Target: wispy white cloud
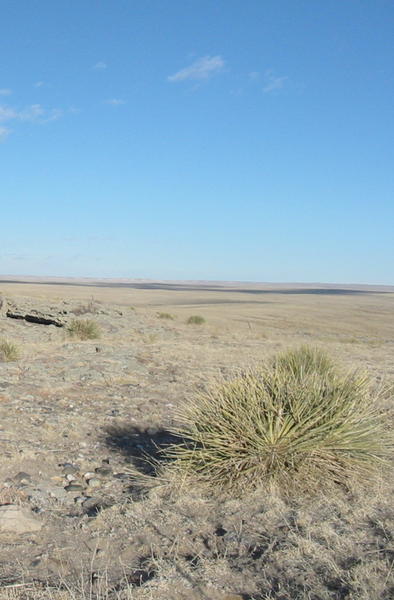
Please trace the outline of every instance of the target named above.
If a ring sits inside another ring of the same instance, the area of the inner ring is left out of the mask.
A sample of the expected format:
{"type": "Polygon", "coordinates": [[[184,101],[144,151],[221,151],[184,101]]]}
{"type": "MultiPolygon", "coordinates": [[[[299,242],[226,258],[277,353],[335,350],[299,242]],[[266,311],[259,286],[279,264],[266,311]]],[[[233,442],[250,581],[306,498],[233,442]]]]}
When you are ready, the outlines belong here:
{"type": "Polygon", "coordinates": [[[22,110],[17,114],[17,118],[23,121],[43,123],[53,121],[58,119],[65,114],[63,110],[58,108],[46,109],[42,105],[38,104],[34,104],[27,107],[22,110]]]}
{"type": "MultiPolygon", "coordinates": [[[[33,104],[17,110],[16,108],[4,105],[0,105],[0,124],[3,123],[8,125],[9,122],[20,122],[27,123],[42,124],[57,120],[65,114],[63,109],[55,108],[46,108],[39,104],[33,104]]],[[[0,141],[6,141],[5,140],[11,132],[11,129],[7,126],[0,126],[0,141]]]]}
{"type": "Polygon", "coordinates": [[[287,76],[279,76],[281,77],[276,76],[272,70],[265,71],[265,84],[263,88],[263,93],[271,93],[279,90],[283,88],[288,78],[287,76]]]}
{"type": "Polygon", "coordinates": [[[93,69],[96,70],[103,70],[107,69],[108,65],[104,61],[100,61],[93,65],[93,69]]]}
{"type": "Polygon", "coordinates": [[[11,132],[11,130],[10,129],[6,127],[0,126],[0,143],[4,142],[8,136],[11,132]]]}
{"type": "Polygon", "coordinates": [[[8,88],[0,88],[0,96],[7,96],[12,94],[12,90],[8,88]]]}
{"type": "MultiPolygon", "coordinates": [[[[64,116],[64,110],[60,108],[54,108],[47,111],[44,118],[42,122],[48,122],[57,120],[64,116]]],[[[67,112],[75,112],[73,111],[75,110],[71,109],[67,112]]]]}
{"type": "Polygon", "coordinates": [[[13,119],[18,117],[18,115],[17,111],[10,107],[4,106],[6,105],[0,105],[0,122],[5,122],[13,119]]]}
{"type": "Polygon", "coordinates": [[[110,105],[115,106],[123,105],[127,102],[125,100],[117,98],[113,98],[105,101],[105,103],[110,105]]]}
{"type": "Polygon", "coordinates": [[[17,114],[17,118],[23,121],[35,121],[43,117],[45,112],[44,108],[39,104],[34,104],[29,106],[28,106],[23,109],[17,114]]]}
{"type": "Polygon", "coordinates": [[[44,86],[45,84],[45,82],[43,81],[38,81],[34,83],[34,87],[39,88],[44,86]]]}
{"type": "Polygon", "coordinates": [[[200,58],[187,67],[180,70],[174,74],[167,77],[167,80],[171,82],[179,82],[187,80],[202,80],[207,79],[223,70],[225,62],[221,56],[217,55],[218,56],[207,56],[200,58]]]}

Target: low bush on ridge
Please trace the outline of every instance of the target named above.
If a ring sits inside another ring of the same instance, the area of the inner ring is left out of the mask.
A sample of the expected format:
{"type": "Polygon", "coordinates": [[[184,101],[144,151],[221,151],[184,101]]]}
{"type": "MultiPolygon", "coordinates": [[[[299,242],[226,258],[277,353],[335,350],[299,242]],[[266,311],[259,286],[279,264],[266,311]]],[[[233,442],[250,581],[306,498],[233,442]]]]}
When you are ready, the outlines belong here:
{"type": "Polygon", "coordinates": [[[199,325],[205,323],[205,319],[201,316],[197,315],[193,315],[188,318],[186,322],[188,324],[195,324],[199,325]]]}
{"type": "Polygon", "coordinates": [[[71,337],[75,337],[81,340],[96,339],[100,337],[100,330],[96,322],[92,320],[88,319],[74,319],[70,324],[67,329],[68,333],[71,337]]]}
{"type": "Polygon", "coordinates": [[[175,319],[174,315],[165,312],[161,312],[157,315],[159,319],[175,320],[173,319],[175,319]]]}
{"type": "Polygon", "coordinates": [[[12,362],[18,360],[19,356],[19,350],[16,344],[7,340],[0,340],[0,362],[12,362]]]}
{"type": "Polygon", "coordinates": [[[371,469],[384,463],[393,446],[392,439],[387,433],[383,416],[376,404],[378,395],[368,375],[359,373],[343,374],[324,352],[308,347],[304,347],[277,356],[259,370],[247,372],[234,380],[221,384],[189,401],[177,414],[182,425],[173,431],[179,438],[179,442],[164,451],[166,458],[171,459],[173,468],[219,489],[242,491],[275,482],[289,490],[300,485],[313,490],[322,482],[345,483],[350,476],[365,477],[371,469]]]}
{"type": "Polygon", "coordinates": [[[96,314],[98,313],[98,309],[97,302],[93,298],[86,304],[82,304],[78,306],[71,310],[72,313],[77,316],[81,316],[87,314],[96,314]]]}

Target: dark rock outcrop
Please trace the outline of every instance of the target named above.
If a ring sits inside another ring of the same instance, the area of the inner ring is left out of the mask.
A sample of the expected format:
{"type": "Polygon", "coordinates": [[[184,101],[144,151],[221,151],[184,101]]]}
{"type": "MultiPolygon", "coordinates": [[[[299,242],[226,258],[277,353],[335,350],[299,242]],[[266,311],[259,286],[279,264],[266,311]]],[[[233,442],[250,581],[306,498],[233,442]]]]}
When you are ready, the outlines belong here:
{"type": "Polygon", "coordinates": [[[13,319],[24,320],[28,322],[46,325],[54,325],[57,327],[63,327],[66,325],[65,316],[68,311],[61,311],[61,310],[45,306],[41,307],[33,307],[30,305],[26,305],[22,304],[17,306],[13,303],[7,303],[7,307],[5,313],[6,316],[13,319]]]}

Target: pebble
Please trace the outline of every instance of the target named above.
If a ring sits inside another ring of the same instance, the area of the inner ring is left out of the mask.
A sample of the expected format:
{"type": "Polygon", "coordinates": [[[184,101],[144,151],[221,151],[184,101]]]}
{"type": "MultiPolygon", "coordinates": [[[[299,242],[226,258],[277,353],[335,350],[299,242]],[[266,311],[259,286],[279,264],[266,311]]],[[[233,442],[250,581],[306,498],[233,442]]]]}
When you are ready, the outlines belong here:
{"type": "Polygon", "coordinates": [[[95,473],[93,472],[86,472],[84,475],[84,479],[87,480],[88,480],[95,477],[95,473]]]}
{"type": "Polygon", "coordinates": [[[82,491],[83,490],[83,486],[81,484],[75,483],[70,483],[69,485],[65,486],[64,490],[65,489],[68,492],[78,491],[82,491]]]}
{"type": "Polygon", "coordinates": [[[21,471],[14,477],[14,481],[19,483],[26,484],[30,483],[32,479],[30,475],[28,473],[21,471]]]}
{"type": "Polygon", "coordinates": [[[102,467],[97,467],[95,470],[96,473],[103,476],[108,476],[112,475],[112,468],[108,466],[100,466],[102,467]]]}
{"type": "Polygon", "coordinates": [[[85,509],[89,509],[98,506],[100,506],[100,499],[96,497],[87,497],[87,498],[82,504],[82,505],[85,509]]]}
{"type": "Polygon", "coordinates": [[[67,481],[71,482],[76,480],[75,476],[71,474],[67,474],[66,477],[67,481]]]}
{"type": "Polygon", "coordinates": [[[78,468],[78,467],[70,463],[64,463],[64,464],[60,466],[63,466],[63,473],[64,475],[73,474],[77,473],[79,469],[78,468]]]}
{"type": "Polygon", "coordinates": [[[101,485],[101,480],[95,477],[90,479],[87,482],[89,487],[93,488],[100,487],[101,485]]]}

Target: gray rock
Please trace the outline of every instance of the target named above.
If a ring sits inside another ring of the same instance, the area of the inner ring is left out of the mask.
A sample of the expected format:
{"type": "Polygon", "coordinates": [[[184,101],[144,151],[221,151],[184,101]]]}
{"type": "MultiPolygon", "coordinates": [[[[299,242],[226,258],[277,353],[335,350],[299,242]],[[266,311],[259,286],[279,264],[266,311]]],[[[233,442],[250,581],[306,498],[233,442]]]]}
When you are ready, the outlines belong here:
{"type": "Polygon", "coordinates": [[[31,483],[32,478],[31,477],[28,473],[22,471],[18,473],[13,479],[16,483],[19,483],[27,485],[27,484],[31,483]]]}
{"type": "Polygon", "coordinates": [[[94,477],[94,478],[89,479],[87,482],[89,487],[94,488],[100,487],[102,482],[101,481],[100,479],[94,477]]]}
{"type": "Polygon", "coordinates": [[[61,487],[55,485],[42,483],[43,484],[35,488],[30,490],[28,498],[31,503],[35,503],[39,505],[46,505],[49,499],[51,499],[61,503],[65,501],[67,497],[66,491],[61,487]]]}
{"type": "Polygon", "coordinates": [[[104,466],[98,467],[94,471],[98,474],[104,476],[111,476],[113,471],[111,467],[102,465],[104,466]]]}
{"type": "Polygon", "coordinates": [[[7,532],[17,534],[31,533],[41,529],[42,525],[37,519],[33,517],[31,513],[17,505],[11,504],[0,506],[0,532],[7,532]]]}
{"type": "Polygon", "coordinates": [[[83,508],[87,510],[88,511],[94,509],[98,509],[102,508],[103,504],[101,499],[97,497],[88,497],[82,504],[83,508]]]}
{"type": "Polygon", "coordinates": [[[65,463],[63,466],[63,474],[66,475],[74,474],[78,472],[79,471],[78,467],[70,463],[65,463]]]}
{"type": "Polygon", "coordinates": [[[6,312],[6,316],[13,319],[24,320],[28,322],[46,325],[54,325],[57,327],[64,327],[65,323],[64,316],[61,311],[45,306],[32,306],[29,304],[20,304],[17,306],[13,303],[9,303],[6,312]]]}
{"type": "Polygon", "coordinates": [[[81,491],[84,489],[82,485],[77,483],[71,483],[65,487],[64,489],[68,492],[74,492],[81,491]]]}

